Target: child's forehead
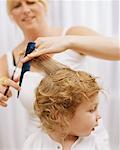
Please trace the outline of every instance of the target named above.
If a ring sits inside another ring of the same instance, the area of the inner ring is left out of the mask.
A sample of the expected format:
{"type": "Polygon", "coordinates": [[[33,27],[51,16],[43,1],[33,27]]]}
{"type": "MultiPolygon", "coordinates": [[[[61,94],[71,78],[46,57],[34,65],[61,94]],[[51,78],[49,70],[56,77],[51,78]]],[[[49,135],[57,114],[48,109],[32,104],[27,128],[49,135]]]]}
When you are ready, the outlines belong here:
{"type": "Polygon", "coordinates": [[[95,95],[88,99],[91,99],[88,101],[91,105],[94,104],[98,104],[99,102],[99,96],[97,94],[95,95]]]}
{"type": "Polygon", "coordinates": [[[97,99],[96,101],[90,102],[86,105],[90,106],[94,106],[99,105],[99,101],[97,99]]]}
{"type": "Polygon", "coordinates": [[[80,107],[84,109],[85,108],[87,108],[98,105],[99,104],[99,100],[98,96],[95,96],[90,98],[88,99],[90,100],[86,100],[82,102],[79,106],[79,109],[80,107]]]}

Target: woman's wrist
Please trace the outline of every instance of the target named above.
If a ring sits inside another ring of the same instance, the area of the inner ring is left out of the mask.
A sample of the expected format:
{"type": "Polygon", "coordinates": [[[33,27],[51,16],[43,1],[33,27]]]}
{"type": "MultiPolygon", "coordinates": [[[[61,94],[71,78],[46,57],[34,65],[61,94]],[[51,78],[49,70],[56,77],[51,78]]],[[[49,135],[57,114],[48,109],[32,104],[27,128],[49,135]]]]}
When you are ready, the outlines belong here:
{"type": "Polygon", "coordinates": [[[76,42],[75,41],[75,36],[68,36],[68,38],[67,49],[74,49],[75,47],[76,42]]]}
{"type": "Polygon", "coordinates": [[[74,36],[70,36],[67,38],[69,38],[68,42],[69,40],[68,44],[69,42],[68,47],[68,49],[78,49],[82,48],[82,42],[81,44],[82,40],[82,38],[80,41],[80,37],[76,36],[72,35],[74,36]]]}

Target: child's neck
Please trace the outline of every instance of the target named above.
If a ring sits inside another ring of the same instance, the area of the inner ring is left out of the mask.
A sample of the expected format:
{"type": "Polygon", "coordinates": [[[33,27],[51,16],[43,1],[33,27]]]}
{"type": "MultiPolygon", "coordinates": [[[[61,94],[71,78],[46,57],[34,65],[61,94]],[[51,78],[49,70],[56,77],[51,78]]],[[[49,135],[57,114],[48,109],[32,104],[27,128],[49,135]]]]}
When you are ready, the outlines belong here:
{"type": "Polygon", "coordinates": [[[68,135],[64,140],[60,138],[61,137],[57,134],[53,134],[49,136],[55,141],[61,144],[65,150],[67,150],[67,147],[71,147],[79,137],[74,135],[68,135]]]}
{"type": "Polygon", "coordinates": [[[74,141],[74,142],[80,137],[73,135],[68,135],[65,139],[64,141],[68,142],[69,141],[74,141]]]}

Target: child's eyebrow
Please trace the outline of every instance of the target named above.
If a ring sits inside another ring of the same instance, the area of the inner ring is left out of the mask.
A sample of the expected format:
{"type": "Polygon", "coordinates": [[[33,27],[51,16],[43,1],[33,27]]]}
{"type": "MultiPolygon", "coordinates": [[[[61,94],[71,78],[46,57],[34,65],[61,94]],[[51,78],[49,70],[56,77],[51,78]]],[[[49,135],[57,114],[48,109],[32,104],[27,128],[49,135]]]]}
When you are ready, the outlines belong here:
{"type": "Polygon", "coordinates": [[[91,103],[91,106],[98,106],[99,104],[99,102],[94,102],[96,103],[91,103]]]}

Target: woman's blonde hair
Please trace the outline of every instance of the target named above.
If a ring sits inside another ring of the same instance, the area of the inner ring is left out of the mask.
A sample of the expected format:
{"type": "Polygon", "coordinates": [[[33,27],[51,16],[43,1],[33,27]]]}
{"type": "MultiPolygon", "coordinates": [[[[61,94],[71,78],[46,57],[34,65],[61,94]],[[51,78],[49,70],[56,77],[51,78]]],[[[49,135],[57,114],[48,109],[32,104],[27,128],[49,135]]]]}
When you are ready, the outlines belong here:
{"type": "MultiPolygon", "coordinates": [[[[76,109],[79,105],[81,103],[86,100],[90,100],[91,96],[98,93],[100,90],[100,88],[97,82],[96,83],[96,78],[90,75],[89,73],[81,71],[75,71],[67,67],[56,62],[50,58],[46,61],[43,61],[43,62],[39,60],[38,64],[40,67],[40,62],[43,69],[47,73],[46,77],[42,80],[37,88],[36,93],[36,98],[34,106],[35,112],[39,118],[42,124],[42,126],[47,132],[48,133],[58,132],[59,131],[61,139],[62,137],[63,139],[66,135],[69,124],[69,120],[74,116],[76,109]],[[49,71],[52,70],[52,72],[49,71]]],[[[37,62],[37,60],[34,61],[37,62]]]]}
{"type": "MultiPolygon", "coordinates": [[[[7,9],[9,17],[11,14],[11,10],[12,10],[14,5],[13,5],[15,1],[16,0],[7,0],[7,9]]],[[[48,9],[48,0],[37,0],[40,2],[44,5],[46,10],[48,9]]]]}

